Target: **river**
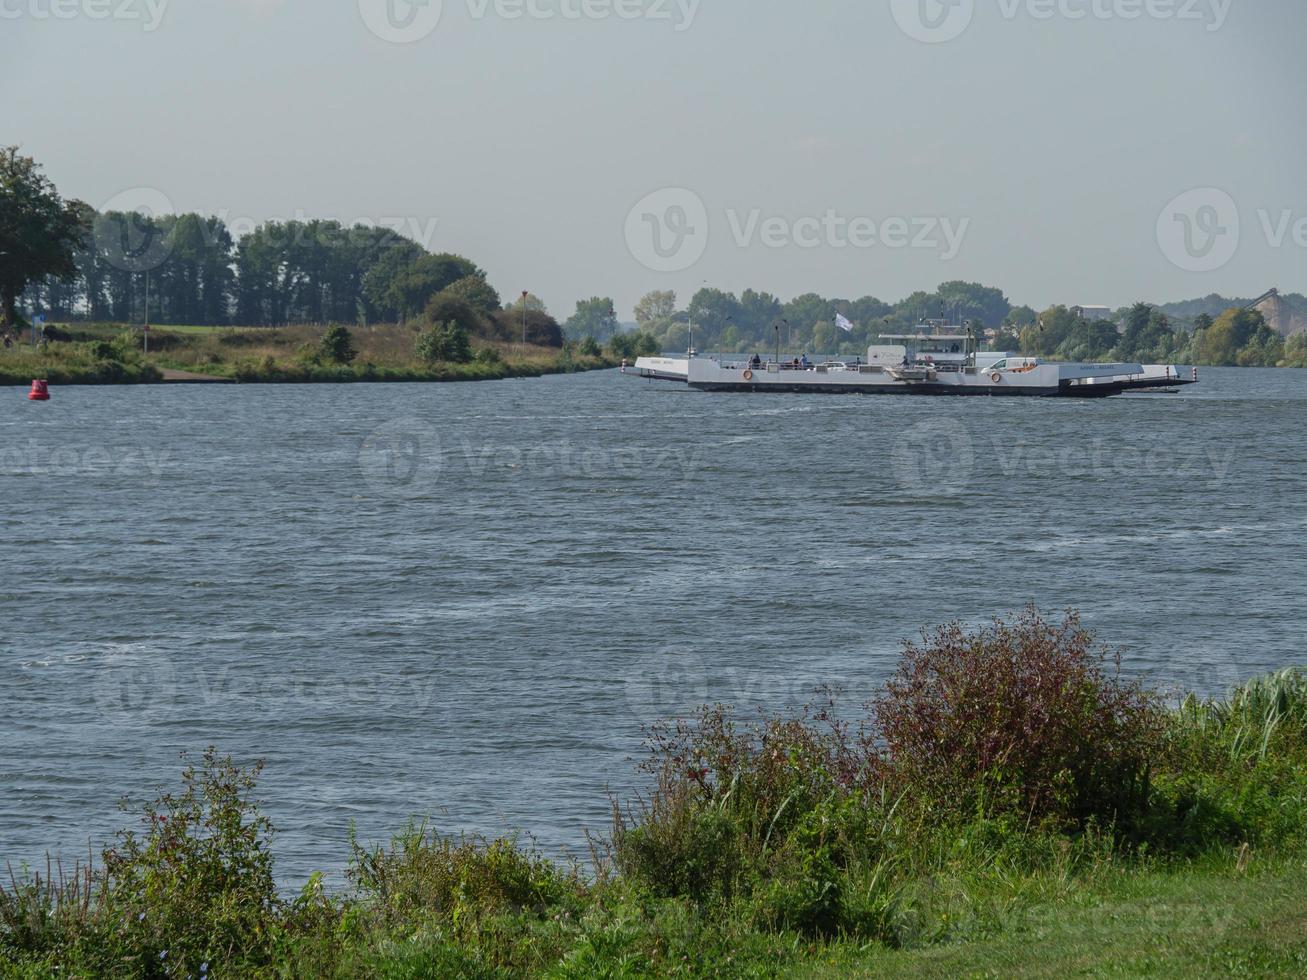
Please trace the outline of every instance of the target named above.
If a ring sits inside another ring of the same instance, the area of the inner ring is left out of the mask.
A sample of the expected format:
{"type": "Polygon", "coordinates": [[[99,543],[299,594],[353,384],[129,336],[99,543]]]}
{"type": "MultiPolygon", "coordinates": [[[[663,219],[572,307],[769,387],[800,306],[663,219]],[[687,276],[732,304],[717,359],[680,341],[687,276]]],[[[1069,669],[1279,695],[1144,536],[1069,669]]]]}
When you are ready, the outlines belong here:
{"type": "Polygon", "coordinates": [[[344,867],[351,822],[363,840],[381,840],[417,816],[450,833],[531,834],[544,850],[584,855],[584,832],[608,829],[607,793],[637,788],[642,725],[709,700],[779,708],[803,701],[817,684],[841,685],[852,703],[869,696],[893,668],[900,643],[924,626],[957,619],[976,624],[1034,602],[1049,611],[1075,606],[1105,641],[1125,648],[1125,668],[1166,689],[1215,693],[1250,675],[1302,661],[1304,537],[1307,533],[1307,371],[1205,370],[1202,384],[1179,395],[1135,395],[1102,401],[706,395],[602,374],[466,385],[61,388],[42,406],[7,388],[0,426],[0,683],[0,860],[38,862],[48,849],[72,859],[133,820],[116,806],[177,782],[180,754],[213,744],[243,760],[266,759],[260,793],[275,824],[279,876],[291,882],[344,867]]]}

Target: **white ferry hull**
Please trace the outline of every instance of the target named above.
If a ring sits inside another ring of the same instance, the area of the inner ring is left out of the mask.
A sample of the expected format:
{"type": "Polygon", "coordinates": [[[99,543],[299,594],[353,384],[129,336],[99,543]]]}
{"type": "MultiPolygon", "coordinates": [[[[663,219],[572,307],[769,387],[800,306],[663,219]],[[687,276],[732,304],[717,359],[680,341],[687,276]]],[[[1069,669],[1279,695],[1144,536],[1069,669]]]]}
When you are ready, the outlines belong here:
{"type": "Polygon", "coordinates": [[[686,382],[688,378],[689,358],[640,357],[633,368],[628,367],[623,363],[622,374],[628,374],[652,380],[686,382]]]}
{"type": "Polygon", "coordinates": [[[1106,397],[1125,390],[1112,379],[1142,374],[1141,365],[1083,365],[1045,364],[1020,372],[976,370],[938,371],[931,380],[897,380],[881,368],[865,366],[846,370],[827,370],[820,366],[803,369],[777,369],[773,363],[756,369],[722,364],[711,360],[693,360],[688,365],[686,381],[690,387],[703,391],[722,392],[839,394],[886,394],[932,396],[1036,397],[1106,397]]]}

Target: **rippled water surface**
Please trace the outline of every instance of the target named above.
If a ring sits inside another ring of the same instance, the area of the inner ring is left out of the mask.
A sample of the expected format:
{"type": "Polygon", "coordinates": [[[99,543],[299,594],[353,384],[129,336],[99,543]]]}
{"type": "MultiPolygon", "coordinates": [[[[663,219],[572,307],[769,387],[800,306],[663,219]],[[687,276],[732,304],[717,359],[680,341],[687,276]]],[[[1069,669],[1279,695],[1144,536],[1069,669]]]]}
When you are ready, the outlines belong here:
{"type": "Polygon", "coordinates": [[[62,388],[48,405],[28,404],[18,389],[0,389],[0,682],[0,860],[37,860],[48,848],[72,856],[128,821],[115,804],[176,780],[179,752],[213,744],[244,759],[268,760],[261,792],[278,827],[279,872],[289,881],[344,865],[349,824],[376,840],[423,815],[447,831],[530,832],[548,849],[584,850],[583,828],[606,829],[606,791],[634,788],[641,724],[709,699],[775,706],[801,701],[815,684],[840,683],[862,698],[891,670],[900,641],[928,623],[983,620],[1033,601],[1051,610],[1075,605],[1107,641],[1127,647],[1126,666],[1166,686],[1213,692],[1256,672],[1303,661],[1307,371],[1208,370],[1200,387],[1179,395],[1074,401],[705,395],[601,374],[481,385],[62,388]]]}

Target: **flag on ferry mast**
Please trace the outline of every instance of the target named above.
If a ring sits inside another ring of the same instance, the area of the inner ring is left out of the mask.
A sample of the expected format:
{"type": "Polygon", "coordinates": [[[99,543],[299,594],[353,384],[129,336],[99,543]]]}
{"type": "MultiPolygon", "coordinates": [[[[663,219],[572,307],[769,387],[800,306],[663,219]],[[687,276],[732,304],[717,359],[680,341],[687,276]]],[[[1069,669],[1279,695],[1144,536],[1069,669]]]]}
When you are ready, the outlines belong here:
{"type": "Polygon", "coordinates": [[[846,331],[851,332],[855,329],[855,325],[842,314],[837,313],[835,320],[837,326],[846,331]]]}

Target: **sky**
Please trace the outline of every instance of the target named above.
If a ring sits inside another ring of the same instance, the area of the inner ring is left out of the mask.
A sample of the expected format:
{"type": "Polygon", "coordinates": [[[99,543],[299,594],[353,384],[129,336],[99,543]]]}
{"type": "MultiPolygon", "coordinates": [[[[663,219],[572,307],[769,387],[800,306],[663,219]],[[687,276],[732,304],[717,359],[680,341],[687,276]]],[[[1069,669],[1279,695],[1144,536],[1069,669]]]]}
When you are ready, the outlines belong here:
{"type": "Polygon", "coordinates": [[[956,278],[1001,287],[1014,303],[1107,305],[1307,289],[1307,3],[1290,0],[499,0],[0,0],[0,141],[37,158],[64,194],[95,205],[221,214],[238,232],[264,220],[321,217],[395,225],[430,248],[471,257],[506,299],[530,289],[564,320],[580,298],[610,296],[623,320],[644,292],[674,288],[684,300],[700,286],[892,301],[956,278]]]}

